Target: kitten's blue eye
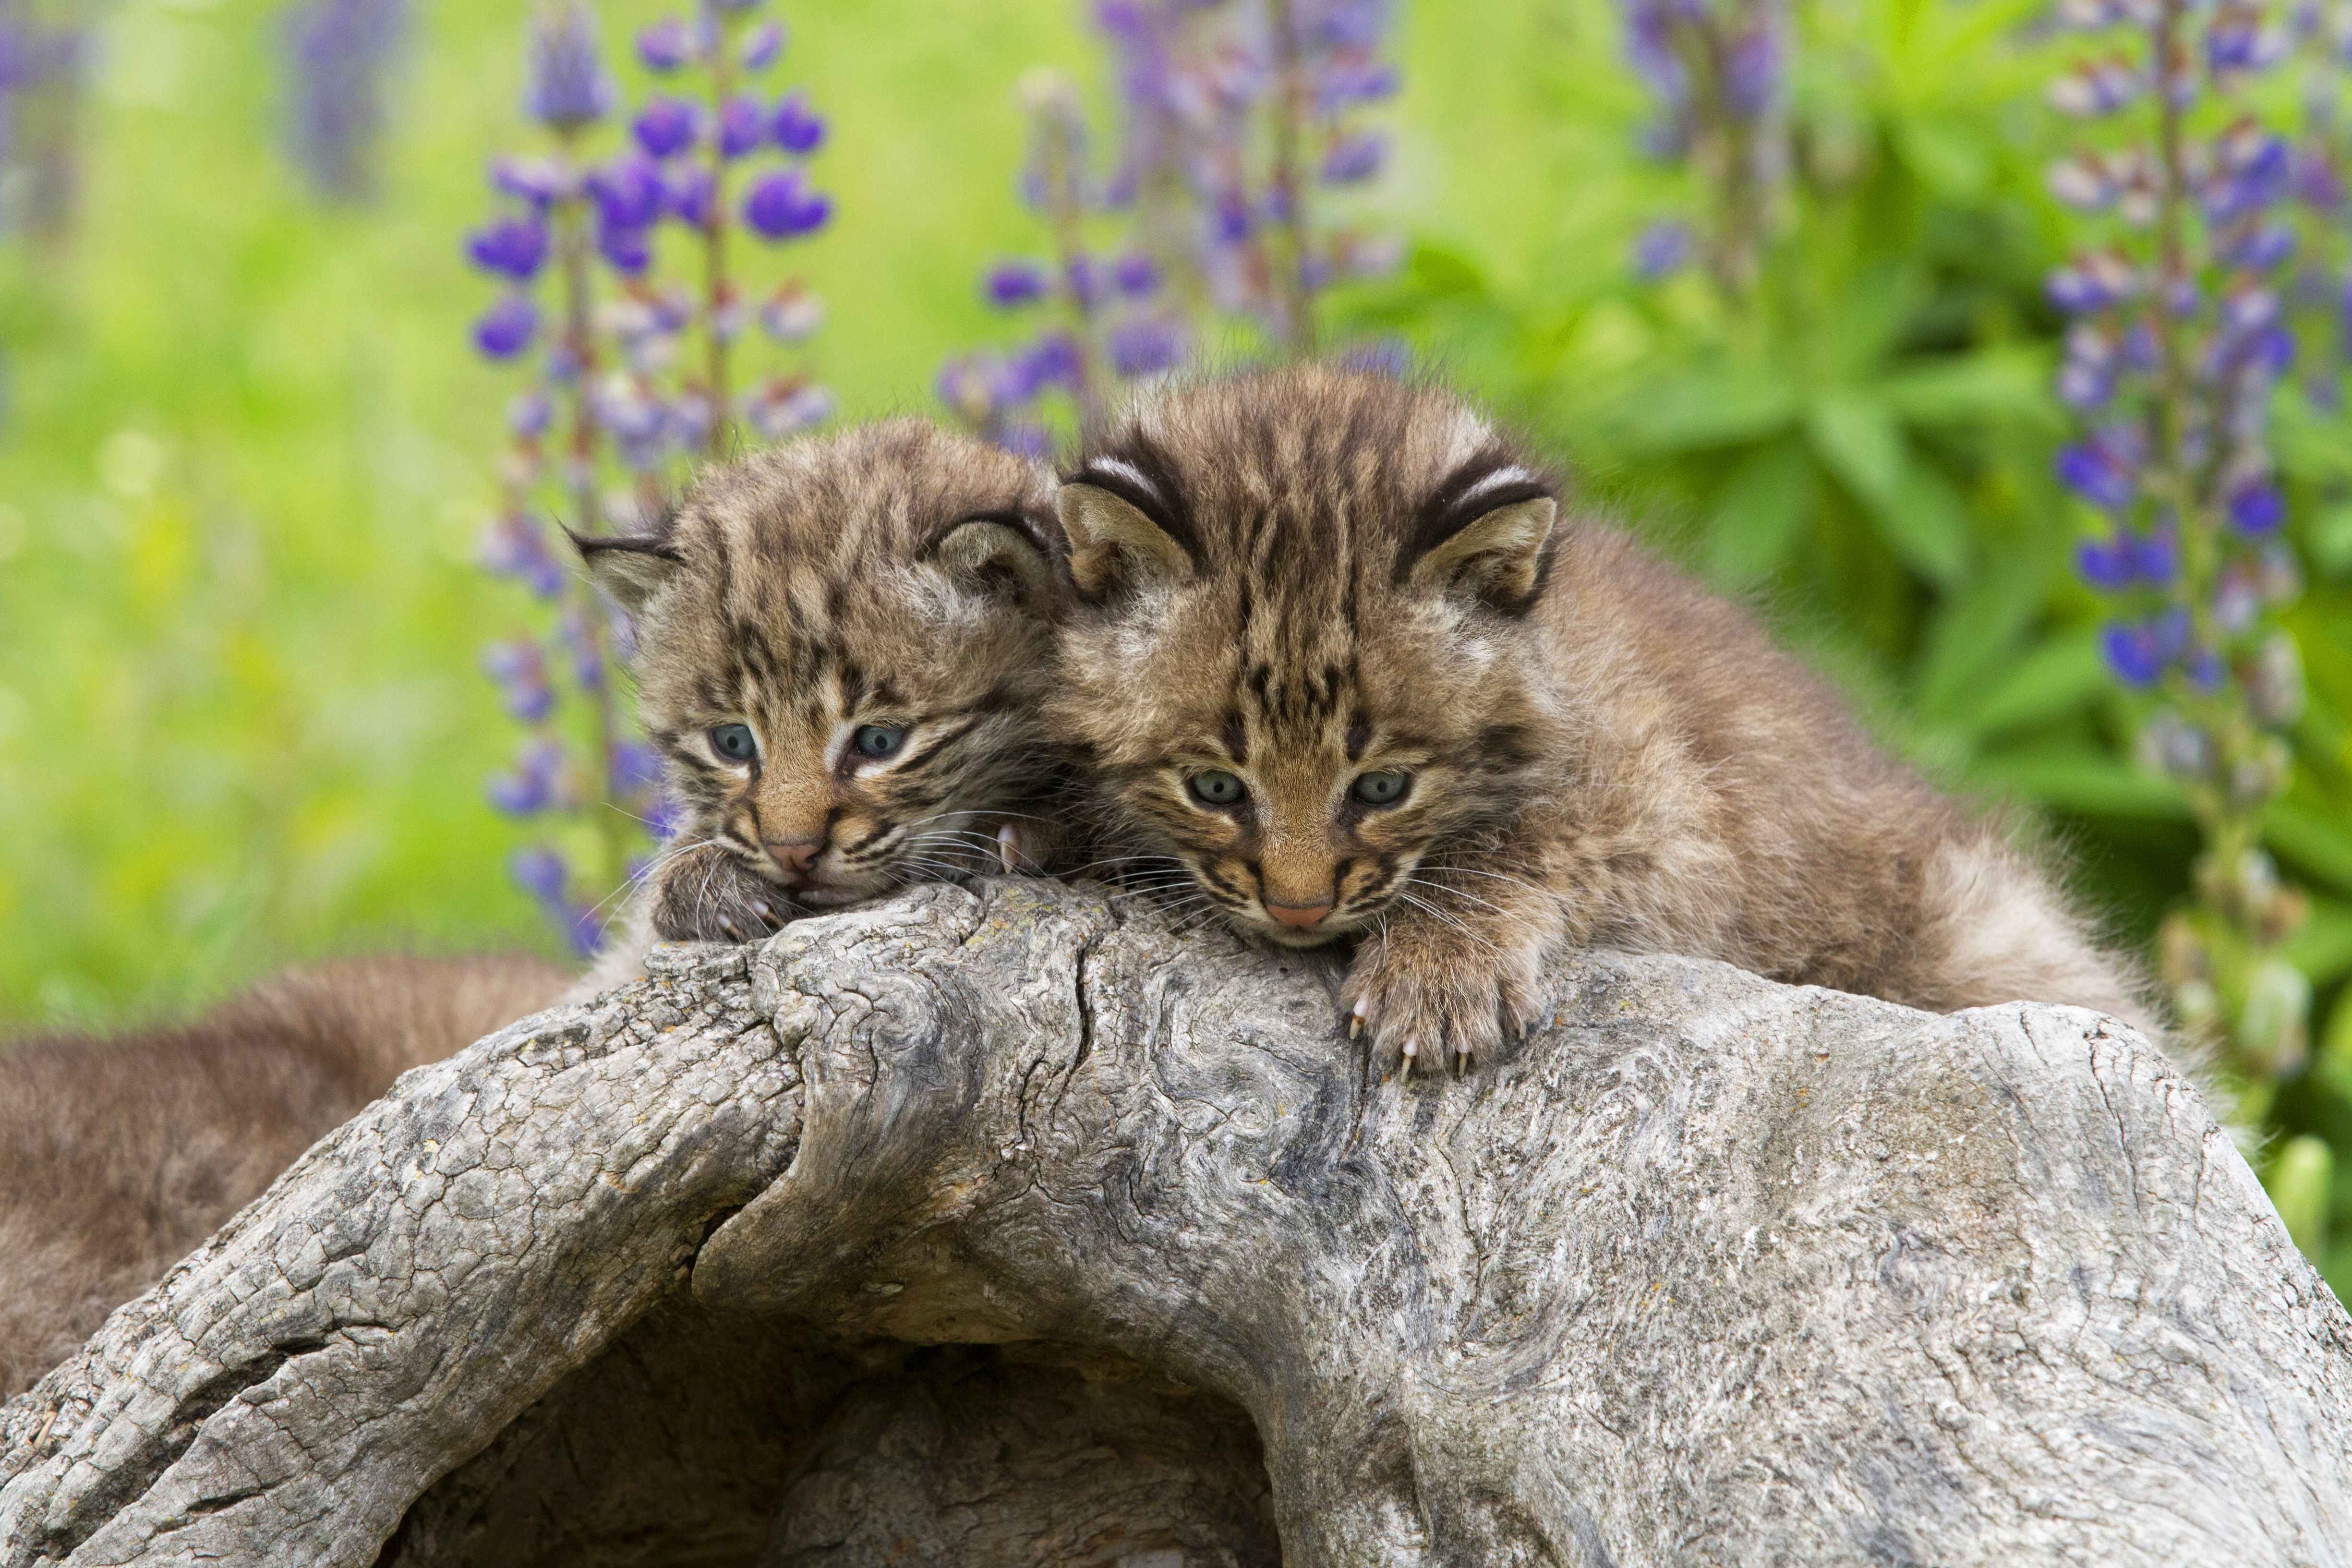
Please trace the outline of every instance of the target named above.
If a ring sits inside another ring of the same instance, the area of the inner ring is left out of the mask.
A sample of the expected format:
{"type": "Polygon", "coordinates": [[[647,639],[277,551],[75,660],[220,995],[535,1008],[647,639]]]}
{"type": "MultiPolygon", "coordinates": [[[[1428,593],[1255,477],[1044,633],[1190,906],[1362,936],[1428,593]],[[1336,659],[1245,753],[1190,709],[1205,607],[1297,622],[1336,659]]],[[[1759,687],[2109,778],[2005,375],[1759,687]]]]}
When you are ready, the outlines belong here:
{"type": "Polygon", "coordinates": [[[753,731],[741,722],[715,726],[708,734],[713,749],[722,757],[732,761],[746,762],[754,759],[759,752],[753,731]]]}
{"type": "Polygon", "coordinates": [[[1204,805],[1221,807],[1234,805],[1244,798],[1247,793],[1245,785],[1237,775],[1226,771],[1210,771],[1190,775],[1186,781],[1188,789],[1195,800],[1204,805]]]}
{"type": "Polygon", "coordinates": [[[1359,775],[1354,782],[1350,792],[1353,799],[1360,803],[1371,805],[1390,805],[1403,797],[1411,782],[1411,774],[1398,772],[1375,772],[1359,775]]]}
{"type": "Polygon", "coordinates": [[[856,752],[867,758],[883,759],[896,754],[903,745],[906,731],[905,726],[866,725],[859,728],[852,737],[852,746],[856,752]]]}

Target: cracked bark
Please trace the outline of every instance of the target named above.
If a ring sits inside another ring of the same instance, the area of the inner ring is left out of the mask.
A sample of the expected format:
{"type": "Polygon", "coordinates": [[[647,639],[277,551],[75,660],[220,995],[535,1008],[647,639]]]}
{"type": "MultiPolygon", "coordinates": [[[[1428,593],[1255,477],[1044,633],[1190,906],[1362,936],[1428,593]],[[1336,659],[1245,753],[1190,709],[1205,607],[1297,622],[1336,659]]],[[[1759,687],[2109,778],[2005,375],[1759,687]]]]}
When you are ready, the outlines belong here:
{"type": "Polygon", "coordinates": [[[1088,1564],[2352,1563],[2352,1322],[2290,1244],[2242,1158],[2152,1047],[2094,1014],[2020,1005],[1940,1018],[1678,960],[1582,954],[1558,966],[1548,1026],[1465,1081],[1382,1079],[1336,1026],[1336,969],[1194,932],[1085,892],[1013,881],[919,889],[876,908],[797,923],[757,949],[663,951],[647,982],[514,1026],[401,1082],[0,1416],[0,1564],[231,1562],[276,1564],[1080,1563],[1088,1564]]]}

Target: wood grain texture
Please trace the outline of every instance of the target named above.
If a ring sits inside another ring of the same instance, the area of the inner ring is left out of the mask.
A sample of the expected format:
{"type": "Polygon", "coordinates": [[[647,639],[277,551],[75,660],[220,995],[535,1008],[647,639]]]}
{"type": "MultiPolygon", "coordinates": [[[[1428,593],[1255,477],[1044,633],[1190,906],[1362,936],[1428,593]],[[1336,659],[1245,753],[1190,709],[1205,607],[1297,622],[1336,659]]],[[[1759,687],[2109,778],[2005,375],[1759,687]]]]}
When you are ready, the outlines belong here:
{"type": "Polygon", "coordinates": [[[2352,1322],[2290,1243],[2244,1162],[2153,1047],[2094,1013],[2017,1005],[1940,1017],[1695,963],[1587,953],[1557,967],[1545,1026],[1466,1080],[1381,1079],[1336,1026],[1337,966],[1246,948],[1081,890],[1009,881],[917,890],[866,910],[794,924],[757,949],[659,951],[646,983],[518,1026],[404,1079],[0,1417],[0,1563],[964,1563],[1065,1560],[1141,1568],[1265,1562],[1267,1512],[1289,1563],[2352,1563],[2352,1322]]]}

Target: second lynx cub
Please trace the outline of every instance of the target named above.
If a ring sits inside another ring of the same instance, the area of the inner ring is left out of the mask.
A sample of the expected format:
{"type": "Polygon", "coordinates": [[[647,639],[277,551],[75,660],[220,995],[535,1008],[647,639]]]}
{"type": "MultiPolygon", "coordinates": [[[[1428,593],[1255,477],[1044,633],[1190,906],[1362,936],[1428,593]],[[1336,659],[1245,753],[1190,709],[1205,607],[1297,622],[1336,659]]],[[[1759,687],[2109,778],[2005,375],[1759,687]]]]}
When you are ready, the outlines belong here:
{"type": "Polygon", "coordinates": [[[1545,958],[1568,942],[1683,953],[1939,1011],[2018,999],[2080,1004],[2141,1019],[2132,985],[2039,866],[1866,740],[1826,686],[1771,645],[1746,616],[1599,522],[1563,514],[1555,479],[1456,397],[1424,384],[1307,367],[1180,387],[1156,395],[1090,448],[1058,496],[1078,598],[1060,634],[1062,673],[1048,700],[1058,738],[1084,755],[1116,849],[1173,860],[1232,922],[1285,946],[1355,942],[1347,1002],[1383,1050],[1427,1064],[1486,1052],[1534,1016],[1545,958]]]}

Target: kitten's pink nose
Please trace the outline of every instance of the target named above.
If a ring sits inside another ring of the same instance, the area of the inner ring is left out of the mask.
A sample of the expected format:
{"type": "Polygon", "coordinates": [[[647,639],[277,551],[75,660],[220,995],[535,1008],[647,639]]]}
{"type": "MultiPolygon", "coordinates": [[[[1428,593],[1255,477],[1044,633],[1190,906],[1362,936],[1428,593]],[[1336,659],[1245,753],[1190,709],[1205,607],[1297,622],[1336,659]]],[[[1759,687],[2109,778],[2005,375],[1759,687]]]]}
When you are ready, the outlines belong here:
{"type": "Polygon", "coordinates": [[[821,840],[789,842],[770,839],[763,842],[764,847],[780,866],[790,871],[807,872],[824,847],[821,840]]]}
{"type": "Polygon", "coordinates": [[[1267,901],[1265,906],[1276,921],[1289,927],[1305,928],[1315,925],[1329,913],[1333,906],[1329,901],[1309,906],[1288,906],[1267,901]]]}

